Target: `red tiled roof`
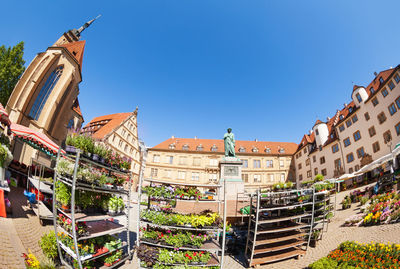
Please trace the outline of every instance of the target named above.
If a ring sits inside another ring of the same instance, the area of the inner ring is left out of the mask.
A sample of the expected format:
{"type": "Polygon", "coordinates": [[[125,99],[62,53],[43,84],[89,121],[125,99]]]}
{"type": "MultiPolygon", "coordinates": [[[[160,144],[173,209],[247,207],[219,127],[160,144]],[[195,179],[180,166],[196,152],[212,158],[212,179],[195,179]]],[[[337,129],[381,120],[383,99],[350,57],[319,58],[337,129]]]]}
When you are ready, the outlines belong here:
{"type": "Polygon", "coordinates": [[[317,120],[314,125],[314,126],[319,124],[323,122],[318,119],[317,120]]]}
{"type": "MultiPolygon", "coordinates": [[[[239,149],[242,147],[245,148],[245,154],[287,154],[292,155],[296,151],[297,147],[297,143],[285,142],[276,142],[254,141],[248,141],[236,140],[235,150],[239,153],[239,149]],[[279,153],[279,149],[284,148],[284,153],[279,153]],[[252,152],[253,148],[257,148],[259,152],[252,152]],[[270,153],[265,152],[266,148],[270,148],[270,153]]],[[[160,149],[169,150],[169,145],[174,144],[176,150],[182,151],[182,147],[186,144],[189,148],[188,151],[197,151],[198,146],[203,146],[203,152],[212,152],[211,149],[214,145],[218,148],[215,152],[224,153],[224,141],[221,139],[212,139],[178,138],[169,138],[151,149],[160,149]]]]}
{"type": "Polygon", "coordinates": [[[128,113],[119,113],[108,115],[100,116],[93,119],[82,129],[82,133],[89,133],[91,134],[93,138],[101,140],[102,139],[107,135],[110,133],[117,127],[126,119],[133,114],[130,112],[128,113]]]}
{"type": "Polygon", "coordinates": [[[386,81],[396,69],[397,68],[392,68],[380,72],[374,79],[367,87],[366,89],[369,96],[368,100],[372,98],[377,92],[379,89],[381,85],[379,78],[382,77],[385,85],[386,81]],[[371,94],[371,90],[370,92],[371,87],[373,87],[375,91],[375,94],[371,94]]]}
{"type": "Polygon", "coordinates": [[[72,107],[73,111],[75,111],[83,120],[83,115],[82,115],[80,107],[78,98],[76,98],[74,103],[72,107]]]}
{"type": "Polygon", "coordinates": [[[75,58],[78,62],[81,68],[82,68],[83,56],[85,45],[86,41],[82,40],[83,41],[79,41],[63,44],[59,46],[64,47],[75,57],[75,58]]]}

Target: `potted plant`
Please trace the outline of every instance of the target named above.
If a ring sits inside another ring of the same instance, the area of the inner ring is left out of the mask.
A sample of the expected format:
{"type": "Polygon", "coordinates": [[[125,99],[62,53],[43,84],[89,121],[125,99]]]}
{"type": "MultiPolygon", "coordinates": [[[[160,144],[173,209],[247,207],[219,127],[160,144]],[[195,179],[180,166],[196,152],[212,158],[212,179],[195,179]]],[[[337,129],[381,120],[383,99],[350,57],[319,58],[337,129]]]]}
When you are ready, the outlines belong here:
{"type": "Polygon", "coordinates": [[[75,155],[77,151],[76,146],[75,148],[75,143],[74,138],[71,133],[67,137],[65,142],[66,146],[66,151],[67,153],[75,155]]]}
{"type": "Polygon", "coordinates": [[[64,210],[66,212],[70,212],[71,193],[71,191],[69,187],[65,184],[59,181],[57,181],[56,186],[56,198],[58,202],[62,205],[62,210],[64,210]]]}

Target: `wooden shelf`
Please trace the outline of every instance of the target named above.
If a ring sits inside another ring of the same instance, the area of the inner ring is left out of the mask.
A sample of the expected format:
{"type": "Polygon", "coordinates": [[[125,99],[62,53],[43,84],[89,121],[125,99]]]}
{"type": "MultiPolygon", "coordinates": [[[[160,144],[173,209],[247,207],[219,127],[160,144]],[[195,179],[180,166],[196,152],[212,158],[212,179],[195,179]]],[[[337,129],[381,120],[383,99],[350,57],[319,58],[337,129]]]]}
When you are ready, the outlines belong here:
{"type": "MultiPolygon", "coordinates": [[[[281,222],[291,220],[302,218],[304,218],[312,215],[310,214],[301,214],[303,215],[287,216],[289,217],[274,218],[265,220],[259,219],[258,223],[259,225],[263,224],[272,223],[281,222]]],[[[253,218],[252,221],[255,221],[253,218]]]]}
{"type": "MultiPolygon", "coordinates": [[[[209,251],[214,250],[212,251],[220,250],[220,244],[213,240],[212,242],[207,242],[200,247],[199,248],[189,247],[179,247],[180,250],[202,251],[209,251]]],[[[153,243],[140,239],[140,243],[141,243],[157,247],[164,248],[176,249],[176,247],[169,245],[165,245],[157,243],[153,243]]]]}
{"type": "Polygon", "coordinates": [[[307,235],[307,233],[299,232],[294,232],[296,231],[290,233],[286,233],[288,234],[282,236],[280,235],[270,238],[260,239],[256,239],[255,247],[256,246],[267,244],[270,244],[285,241],[294,239],[298,239],[303,237],[307,235]]]}
{"type": "Polygon", "coordinates": [[[274,252],[287,249],[298,247],[307,243],[306,241],[302,240],[290,240],[292,241],[285,244],[282,244],[280,241],[279,244],[275,243],[271,246],[262,248],[255,248],[254,251],[254,255],[262,254],[272,252],[274,252]]]}
{"type": "Polygon", "coordinates": [[[277,233],[289,231],[300,229],[303,229],[311,226],[308,224],[299,224],[301,225],[296,225],[280,228],[279,227],[269,228],[268,230],[258,231],[257,230],[257,234],[262,234],[277,233]]]}
{"type": "Polygon", "coordinates": [[[263,257],[255,258],[253,258],[250,264],[250,266],[261,264],[274,262],[290,258],[297,257],[300,255],[302,255],[306,252],[303,250],[298,249],[294,249],[292,250],[274,254],[275,255],[268,254],[263,257]]]}
{"type": "MultiPolygon", "coordinates": [[[[96,213],[91,214],[81,213],[75,213],[75,221],[78,222],[87,222],[103,220],[120,217],[120,216],[124,216],[126,215],[122,213],[114,216],[106,214],[96,213]]],[[[72,219],[72,217],[71,213],[67,213],[59,208],[57,209],[67,217],[71,219],[72,219]]]]}

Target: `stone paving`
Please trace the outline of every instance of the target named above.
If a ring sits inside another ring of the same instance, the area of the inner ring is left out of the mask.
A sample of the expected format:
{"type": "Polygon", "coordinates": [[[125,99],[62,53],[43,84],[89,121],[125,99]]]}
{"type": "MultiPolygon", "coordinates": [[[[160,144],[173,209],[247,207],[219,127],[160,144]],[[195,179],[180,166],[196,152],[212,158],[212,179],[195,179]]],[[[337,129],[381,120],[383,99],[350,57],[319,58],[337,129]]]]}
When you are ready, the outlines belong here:
{"type": "MultiPolygon", "coordinates": [[[[29,248],[39,259],[43,255],[38,244],[41,235],[54,228],[51,223],[41,226],[37,217],[26,205],[26,200],[23,194],[23,188],[14,188],[9,196],[14,208],[12,218],[0,218],[0,269],[17,268],[24,268],[23,260],[21,256],[24,251],[26,254],[29,248]]],[[[351,209],[343,210],[338,210],[328,227],[328,232],[324,234],[323,239],[318,242],[316,248],[309,248],[305,256],[298,259],[291,259],[277,263],[260,266],[260,268],[306,268],[309,264],[318,259],[325,256],[342,242],[347,240],[351,240],[368,243],[372,241],[385,243],[390,242],[400,243],[400,223],[396,224],[366,227],[341,227],[345,219],[358,211],[358,206],[353,204],[351,209]]],[[[247,268],[242,255],[238,258],[226,256],[224,268],[234,269],[247,268]]],[[[135,237],[137,214],[137,206],[133,204],[131,208],[131,221],[129,226],[133,237],[135,237]]],[[[130,264],[128,261],[122,268],[137,268],[137,263],[135,257],[130,264]]],[[[337,200],[338,208],[340,208],[340,202],[349,191],[337,194],[337,200]]]]}

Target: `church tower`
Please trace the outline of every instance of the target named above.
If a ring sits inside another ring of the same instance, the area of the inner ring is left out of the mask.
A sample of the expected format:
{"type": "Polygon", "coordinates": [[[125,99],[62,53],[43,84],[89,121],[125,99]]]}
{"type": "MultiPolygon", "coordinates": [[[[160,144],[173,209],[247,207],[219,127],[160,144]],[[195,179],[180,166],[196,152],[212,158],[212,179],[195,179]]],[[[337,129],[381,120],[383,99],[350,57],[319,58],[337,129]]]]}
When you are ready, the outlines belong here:
{"type": "MultiPolygon", "coordinates": [[[[79,106],[78,98],[79,90],[79,84],[82,80],[82,67],[85,41],[80,40],[81,34],[96,19],[92,19],[77,30],[76,29],[70,30],[65,33],[50,47],[44,52],[38,53],[25,71],[16,85],[12,93],[6,106],[11,122],[19,124],[44,133],[56,143],[60,145],[65,140],[67,133],[67,127],[75,128],[82,126],[83,118],[79,106]]],[[[45,157],[29,146],[25,145],[19,141],[15,141],[13,149],[14,159],[29,165],[32,157],[45,157]]]]}

